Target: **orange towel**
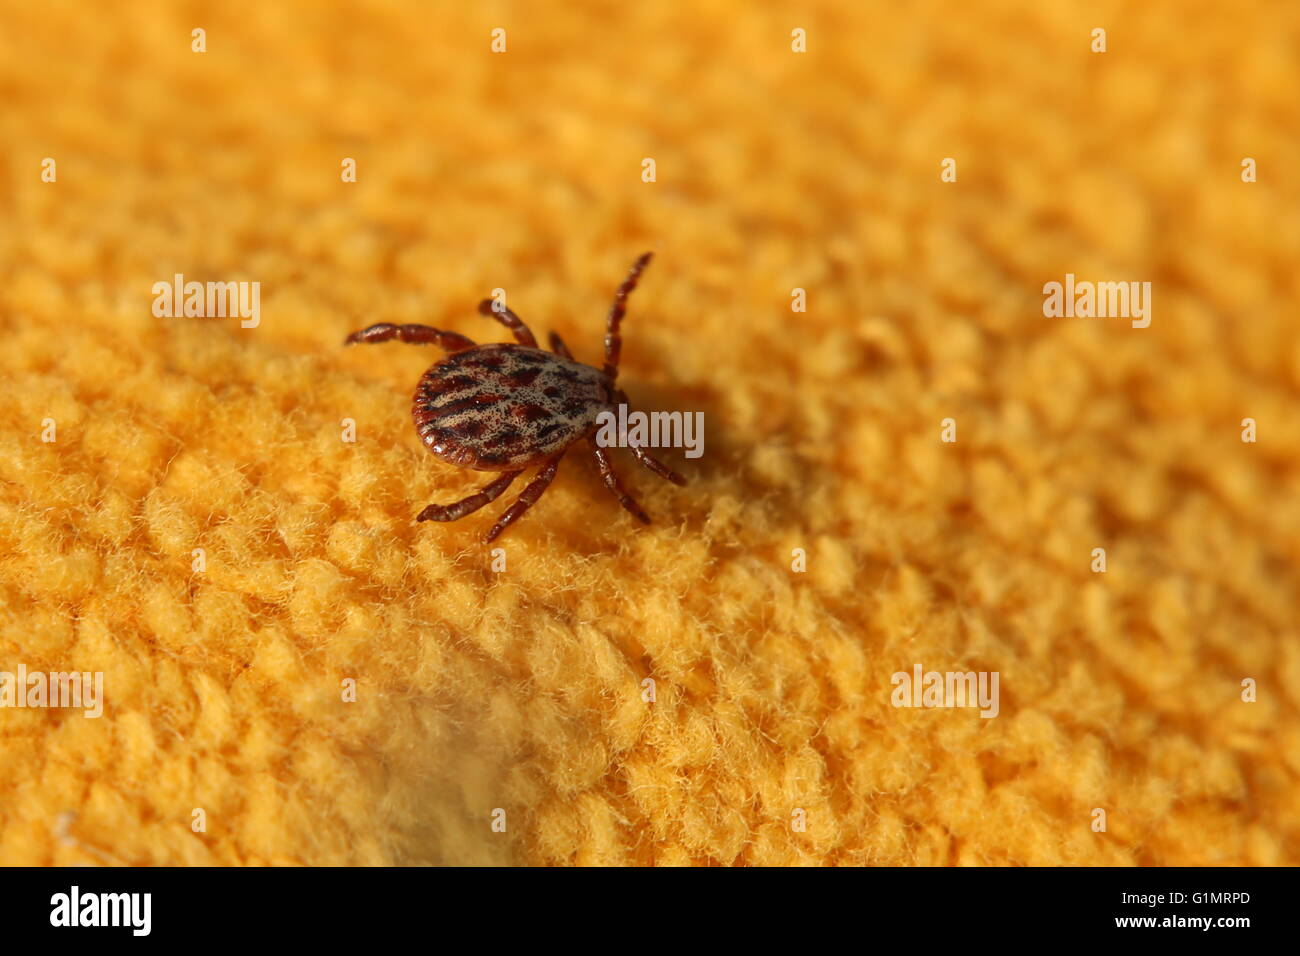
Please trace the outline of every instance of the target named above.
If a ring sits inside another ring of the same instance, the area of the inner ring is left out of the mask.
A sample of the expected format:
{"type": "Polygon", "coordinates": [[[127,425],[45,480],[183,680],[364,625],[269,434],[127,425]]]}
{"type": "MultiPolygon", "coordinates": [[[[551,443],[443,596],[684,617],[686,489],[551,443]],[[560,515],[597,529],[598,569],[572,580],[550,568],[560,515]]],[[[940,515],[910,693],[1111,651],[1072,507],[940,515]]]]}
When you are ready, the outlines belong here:
{"type": "Polygon", "coordinates": [[[0,707],[0,864],[1300,864],[1300,414],[1297,49],[1300,7],[1269,3],[617,3],[115,4],[112,13],[57,0],[0,9],[0,371],[0,672],[102,674],[102,717],[68,707],[0,707]],[[344,335],[377,321],[428,323],[488,342],[510,338],[474,308],[497,288],[541,338],[557,330],[581,360],[599,365],[610,293],[643,248],[656,251],[624,321],[622,382],[637,409],[704,413],[704,455],[660,454],[691,483],[678,489],[613,452],[624,483],[655,520],[643,528],[606,492],[588,452],[575,448],[542,500],[490,550],[478,539],[514,494],[455,524],[414,523],[421,507],[471,494],[487,477],[442,465],[422,448],[409,420],[410,394],[437,351],[394,344],[343,349],[344,335]],[[1044,315],[1044,285],[1149,281],[1149,318],[1044,315]],[[964,708],[896,707],[896,674],[998,675],[997,716],[964,708]],[[258,282],[258,318],[155,315],[154,284],[258,282]]]}

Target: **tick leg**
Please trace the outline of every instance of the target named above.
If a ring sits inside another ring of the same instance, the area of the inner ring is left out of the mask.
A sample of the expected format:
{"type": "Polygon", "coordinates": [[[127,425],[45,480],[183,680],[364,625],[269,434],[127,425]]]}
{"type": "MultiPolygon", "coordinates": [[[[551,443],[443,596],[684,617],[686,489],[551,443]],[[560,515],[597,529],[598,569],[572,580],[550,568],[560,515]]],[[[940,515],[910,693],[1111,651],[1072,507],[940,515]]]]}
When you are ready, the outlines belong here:
{"type": "Polygon", "coordinates": [[[650,455],[641,446],[628,446],[633,454],[642,465],[659,476],[676,484],[684,486],[687,482],[685,478],[673,471],[650,455]]]}
{"type": "Polygon", "coordinates": [[[475,347],[476,342],[458,333],[440,330],[430,326],[416,324],[396,325],[389,323],[379,323],[351,334],[345,340],[345,345],[382,343],[396,339],[401,343],[423,345],[430,344],[435,345],[451,353],[462,351],[475,347]]]}
{"type": "Polygon", "coordinates": [[[633,498],[626,492],[613,468],[612,463],[606,450],[598,445],[593,438],[590,440],[599,469],[600,475],[606,486],[619,501],[622,506],[642,523],[649,524],[651,519],[633,498]]]}
{"type": "Polygon", "coordinates": [[[626,310],[626,297],[636,288],[639,276],[652,257],[652,253],[646,252],[635,261],[627,277],[617,290],[607,318],[607,330],[605,338],[605,374],[613,381],[617,378],[621,349],[621,338],[619,327],[626,310]]]}
{"type": "Polygon", "coordinates": [[[516,314],[503,306],[499,309],[494,299],[486,299],[479,303],[478,311],[483,315],[493,318],[512,331],[519,344],[531,348],[537,348],[538,344],[532,332],[516,314]]]}
{"type": "Polygon", "coordinates": [[[567,359],[573,360],[573,356],[566,345],[557,333],[552,330],[549,334],[549,343],[551,351],[567,359]]]}
{"type": "Polygon", "coordinates": [[[415,520],[420,521],[430,520],[447,522],[457,520],[483,507],[500,496],[523,470],[503,473],[500,477],[485,486],[479,491],[457,502],[445,505],[431,504],[422,510],[415,520]]]}
{"type": "Polygon", "coordinates": [[[504,530],[526,512],[543,494],[555,476],[561,456],[556,456],[533,479],[519,496],[501,516],[483,538],[485,543],[491,542],[504,530]]]}

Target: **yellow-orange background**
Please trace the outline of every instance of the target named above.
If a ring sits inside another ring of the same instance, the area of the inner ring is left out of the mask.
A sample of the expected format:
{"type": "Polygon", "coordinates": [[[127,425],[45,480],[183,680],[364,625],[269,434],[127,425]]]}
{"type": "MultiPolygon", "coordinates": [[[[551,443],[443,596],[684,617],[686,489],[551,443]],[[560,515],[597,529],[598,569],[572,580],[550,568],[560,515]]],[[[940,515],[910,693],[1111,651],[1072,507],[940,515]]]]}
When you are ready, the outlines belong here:
{"type": "Polygon", "coordinates": [[[1300,522],[1297,310],[1300,8],[1292,3],[415,3],[6,3],[0,4],[0,668],[103,670],[107,713],[96,721],[58,710],[0,710],[0,863],[1300,864],[1300,522]],[[484,478],[441,465],[420,448],[407,417],[410,391],[433,352],[395,345],[345,351],[344,334],[375,321],[426,322],[493,342],[507,336],[472,310],[496,286],[540,335],[555,328],[583,360],[597,362],[607,299],[633,256],[657,251],[625,324],[624,384],[640,407],[704,410],[709,434],[703,459],[663,456],[692,480],[678,490],[615,454],[626,481],[657,521],[643,530],[605,492],[585,455],[570,456],[548,494],[504,539],[508,571],[494,575],[479,535],[509,498],[456,525],[414,524],[419,508],[465,495],[484,478]],[[1001,715],[893,709],[889,675],[914,666],[1001,673],[1001,715]],[[1042,284],[1070,272],[1084,279],[1153,281],[1153,323],[1042,317],[1042,284]],[[263,322],[153,317],[151,285],[180,271],[190,280],[259,280],[263,322]],[[1108,52],[1090,53],[1092,28],[1108,29],[1108,52]],[[1240,441],[1242,418],[1258,420],[1259,443],[1240,441]],[[957,444],[938,441],[944,417],[958,421],[957,444]],[[340,182],[342,158],[357,159],[358,183],[340,182]],[[1259,681],[1259,702],[1240,702],[1244,677],[1259,681]],[[958,182],[939,181],[942,158],[957,159],[958,182]],[[1258,160],[1259,182],[1240,181],[1244,156],[1258,160]],[[207,30],[207,53],[190,52],[192,28],[207,30]],[[40,181],[42,158],[57,160],[57,183],[40,181]],[[1095,547],[1107,549],[1108,572],[1089,571],[1095,547]],[[790,51],[792,29],[807,30],[807,53],[790,51]],[[357,703],[339,700],[344,678],[358,681],[357,703]],[[506,29],[507,53],[490,52],[494,27],[506,29]],[[340,441],[342,419],[357,421],[357,443],[340,441]]]}

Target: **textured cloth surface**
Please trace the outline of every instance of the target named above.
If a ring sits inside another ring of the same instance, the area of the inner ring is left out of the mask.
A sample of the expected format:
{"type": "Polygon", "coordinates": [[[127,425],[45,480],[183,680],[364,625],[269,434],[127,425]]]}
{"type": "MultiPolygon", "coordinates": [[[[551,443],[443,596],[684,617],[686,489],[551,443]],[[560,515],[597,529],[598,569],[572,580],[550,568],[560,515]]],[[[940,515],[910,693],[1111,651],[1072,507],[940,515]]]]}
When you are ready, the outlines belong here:
{"type": "Polygon", "coordinates": [[[104,715],[0,708],[0,864],[634,863],[645,864],[1300,864],[1300,483],[1298,6],[1288,3],[699,3],[112,4],[0,4],[0,220],[0,669],[104,672],[104,715]],[[344,334],[377,321],[425,322],[488,342],[510,337],[473,308],[497,287],[540,337],[557,330],[581,360],[600,364],[604,311],[629,262],[646,248],[658,254],[629,305],[621,380],[636,408],[705,412],[704,456],[660,455],[691,482],[678,489],[614,452],[624,482],[656,520],[642,528],[605,491],[588,453],[571,453],[545,497],[502,538],[504,572],[479,537],[517,491],[456,524],[414,523],[421,507],[469,495],[487,476],[443,466],[421,447],[409,421],[410,393],[436,351],[395,344],[343,349],[344,334]],[[1000,674],[1000,713],[893,707],[890,675],[915,667],[1000,674]],[[1043,315],[1043,284],[1065,277],[1152,282],[1152,322],[1043,315]],[[188,281],[260,281],[261,319],[154,317],[151,286],[180,272],[188,281]]]}

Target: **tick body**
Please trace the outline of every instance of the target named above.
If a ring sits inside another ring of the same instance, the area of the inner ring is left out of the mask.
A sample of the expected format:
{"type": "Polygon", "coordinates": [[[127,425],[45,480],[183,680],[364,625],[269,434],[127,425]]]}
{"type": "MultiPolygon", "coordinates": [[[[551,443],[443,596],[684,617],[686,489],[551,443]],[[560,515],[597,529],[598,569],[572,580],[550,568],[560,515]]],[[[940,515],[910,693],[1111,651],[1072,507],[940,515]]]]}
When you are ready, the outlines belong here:
{"type": "MultiPolygon", "coordinates": [[[[652,255],[646,252],[635,263],[616,294],[607,319],[604,369],[577,362],[556,334],[550,334],[550,352],[540,349],[530,329],[512,312],[484,299],[478,310],[512,330],[517,342],[479,345],[462,335],[422,325],[377,324],[348,336],[344,344],[396,341],[440,346],[449,354],[426,370],[415,391],[412,412],[417,434],[432,453],[447,463],[463,468],[502,473],[478,492],[450,505],[427,505],[416,520],[454,521],[479,509],[498,497],[528,468],[538,467],[538,473],[483,538],[490,542],[534,504],[549,485],[564,454],[575,444],[586,440],[606,486],[629,512],[646,524],[650,519],[623,487],[606,452],[594,439],[600,413],[628,400],[616,384],[621,346],[620,326],[628,296],[652,255]]],[[[686,481],[638,447],[631,448],[638,461],[663,478],[682,485],[686,481]]]]}
{"type": "Polygon", "coordinates": [[[454,353],[430,368],[421,379],[414,398],[413,416],[417,432],[431,452],[452,465],[487,471],[527,468],[549,459],[594,430],[597,414],[611,406],[613,396],[609,381],[600,370],[543,350],[519,345],[493,343],[454,353]]]}

